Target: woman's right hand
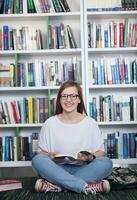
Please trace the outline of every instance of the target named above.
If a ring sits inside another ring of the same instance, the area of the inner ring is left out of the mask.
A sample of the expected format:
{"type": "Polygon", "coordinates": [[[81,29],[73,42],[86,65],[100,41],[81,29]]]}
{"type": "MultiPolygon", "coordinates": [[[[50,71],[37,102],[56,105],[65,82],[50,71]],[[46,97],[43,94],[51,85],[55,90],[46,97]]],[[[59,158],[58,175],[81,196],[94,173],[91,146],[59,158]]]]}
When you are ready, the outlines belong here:
{"type": "Polygon", "coordinates": [[[56,155],[59,153],[53,152],[41,151],[37,154],[40,155],[44,155],[50,157],[52,160],[55,156],[56,155]]]}

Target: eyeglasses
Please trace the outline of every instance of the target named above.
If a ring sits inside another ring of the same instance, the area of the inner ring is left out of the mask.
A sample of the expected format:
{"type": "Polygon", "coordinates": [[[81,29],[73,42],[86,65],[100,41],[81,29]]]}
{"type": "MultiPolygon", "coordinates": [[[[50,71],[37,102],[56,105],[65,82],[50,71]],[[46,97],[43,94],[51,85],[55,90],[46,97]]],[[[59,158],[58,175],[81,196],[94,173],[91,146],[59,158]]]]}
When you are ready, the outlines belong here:
{"type": "Polygon", "coordinates": [[[68,100],[68,98],[69,96],[71,100],[74,101],[76,100],[79,95],[77,94],[62,94],[61,96],[61,100],[64,101],[68,100]]]}

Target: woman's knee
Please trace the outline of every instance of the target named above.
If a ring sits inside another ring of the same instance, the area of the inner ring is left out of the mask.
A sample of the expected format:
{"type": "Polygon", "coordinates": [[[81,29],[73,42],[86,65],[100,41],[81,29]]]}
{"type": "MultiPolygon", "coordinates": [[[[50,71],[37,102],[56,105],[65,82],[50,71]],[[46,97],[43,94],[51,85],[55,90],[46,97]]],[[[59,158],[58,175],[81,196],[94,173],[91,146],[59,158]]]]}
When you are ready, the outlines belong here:
{"type": "Polygon", "coordinates": [[[104,167],[109,169],[111,172],[113,168],[113,163],[111,159],[105,156],[103,157],[98,158],[99,161],[101,161],[102,168],[104,165],[104,167]]]}
{"type": "Polygon", "coordinates": [[[32,160],[32,166],[35,167],[40,166],[43,162],[44,161],[45,163],[47,157],[48,158],[47,156],[46,156],[37,155],[33,157],[32,160]]]}

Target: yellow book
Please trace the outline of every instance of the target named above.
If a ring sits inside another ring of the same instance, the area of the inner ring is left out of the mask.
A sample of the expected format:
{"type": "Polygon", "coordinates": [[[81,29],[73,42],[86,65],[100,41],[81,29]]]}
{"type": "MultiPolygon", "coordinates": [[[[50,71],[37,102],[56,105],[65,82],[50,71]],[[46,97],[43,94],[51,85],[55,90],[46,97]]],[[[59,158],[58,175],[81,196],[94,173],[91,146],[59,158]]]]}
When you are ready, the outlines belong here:
{"type": "Polygon", "coordinates": [[[12,86],[13,88],[14,84],[14,64],[10,64],[10,86],[12,86]]]}
{"type": "Polygon", "coordinates": [[[28,123],[33,123],[33,100],[32,96],[29,96],[28,99],[28,123]]]}

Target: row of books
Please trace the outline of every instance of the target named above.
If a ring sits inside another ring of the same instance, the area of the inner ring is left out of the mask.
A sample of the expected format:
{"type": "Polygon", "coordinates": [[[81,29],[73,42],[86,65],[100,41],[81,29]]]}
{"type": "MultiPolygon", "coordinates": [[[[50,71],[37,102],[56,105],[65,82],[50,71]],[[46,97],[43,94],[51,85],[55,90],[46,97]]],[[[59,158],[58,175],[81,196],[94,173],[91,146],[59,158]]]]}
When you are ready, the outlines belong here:
{"type": "Polygon", "coordinates": [[[41,30],[35,27],[25,26],[24,26],[20,28],[13,28],[6,25],[3,26],[0,30],[0,50],[30,50],[47,49],[45,48],[54,49],[73,48],[77,48],[77,46],[76,41],[71,28],[70,25],[66,25],[62,24],[58,25],[50,25],[49,23],[48,28],[48,33],[44,34],[41,30]],[[46,36],[47,38],[47,43],[45,46],[46,40],[46,36]]]}
{"type": "Polygon", "coordinates": [[[47,13],[64,12],[69,12],[71,11],[68,3],[67,0],[0,0],[0,14],[14,14],[31,13],[47,13]]]}
{"type": "Polygon", "coordinates": [[[12,28],[6,25],[4,25],[0,30],[0,50],[32,50],[43,49],[43,36],[40,29],[39,29],[35,27],[31,27],[25,26],[21,28],[12,28]]]}
{"type": "MultiPolygon", "coordinates": [[[[41,98],[29,96],[30,97],[24,97],[17,100],[7,100],[9,101],[0,100],[0,124],[14,124],[23,123],[21,124],[28,123],[43,123],[47,119],[49,115],[49,101],[47,97],[41,97],[41,98]]],[[[52,106],[52,102],[50,105],[51,106],[52,106]]]]}
{"type": "Polygon", "coordinates": [[[20,137],[12,136],[4,136],[0,137],[0,161],[21,161],[32,160],[33,157],[36,153],[38,149],[38,134],[39,133],[35,132],[31,134],[33,135],[27,136],[18,136],[20,137]]]}
{"type": "Polygon", "coordinates": [[[71,48],[77,48],[77,44],[71,27],[69,26],[71,25],[65,25],[62,23],[59,25],[53,25],[49,24],[48,27],[48,48],[51,49],[61,49],[68,48],[66,49],[71,48]]]}
{"type": "Polygon", "coordinates": [[[89,103],[89,113],[90,117],[93,117],[96,121],[101,122],[119,121],[128,122],[133,121],[137,121],[137,96],[120,96],[106,95],[108,96],[104,96],[92,97],[89,103]]]}
{"type": "Polygon", "coordinates": [[[57,86],[61,85],[64,81],[71,80],[76,81],[80,83],[81,81],[81,61],[75,56],[72,57],[72,58],[67,61],[56,60],[46,61],[35,59],[34,62],[17,63],[17,67],[16,65],[11,63],[10,65],[6,66],[1,64],[0,67],[0,87],[26,87],[37,86],[35,87],[44,86],[57,86]]]}
{"type": "Polygon", "coordinates": [[[133,132],[128,133],[118,132],[115,132],[111,133],[107,133],[107,135],[105,139],[104,138],[105,149],[107,156],[111,158],[112,159],[124,159],[133,158],[137,158],[137,133],[133,132]]]}
{"type": "Polygon", "coordinates": [[[121,56],[120,57],[114,58],[109,58],[109,59],[105,57],[101,58],[93,59],[89,61],[89,83],[92,84],[96,85],[119,84],[137,84],[137,63],[136,59],[132,60],[128,58],[125,58],[121,56]]]}
{"type": "Polygon", "coordinates": [[[89,21],[87,27],[88,25],[88,47],[91,48],[109,48],[128,47],[136,47],[137,45],[137,24],[134,22],[130,22],[128,18],[127,18],[120,22],[114,21],[103,24],[94,22],[93,23],[89,21]]]}
{"type": "Polygon", "coordinates": [[[90,5],[87,9],[87,11],[98,11],[96,12],[101,11],[119,11],[123,10],[121,11],[132,10],[137,10],[137,0],[110,0],[112,1],[108,0],[104,0],[100,1],[92,1],[91,0],[90,5]]]}

